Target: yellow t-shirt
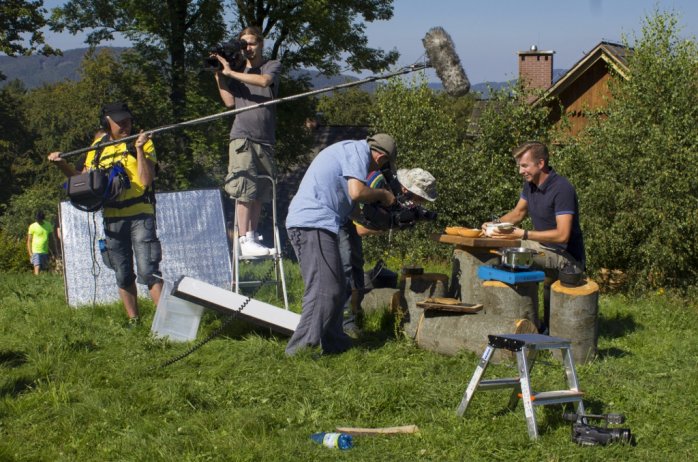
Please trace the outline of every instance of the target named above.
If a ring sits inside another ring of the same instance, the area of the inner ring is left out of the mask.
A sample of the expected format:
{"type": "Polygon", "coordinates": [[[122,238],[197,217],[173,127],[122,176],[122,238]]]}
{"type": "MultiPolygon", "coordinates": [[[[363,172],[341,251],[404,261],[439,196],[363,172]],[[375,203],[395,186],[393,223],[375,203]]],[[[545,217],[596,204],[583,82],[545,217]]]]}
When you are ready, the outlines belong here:
{"type": "MultiPolygon", "coordinates": [[[[130,181],[130,188],[125,190],[117,197],[116,201],[122,201],[142,196],[145,192],[145,188],[138,178],[138,165],[136,157],[128,153],[126,143],[117,144],[105,147],[100,155],[99,164],[100,168],[108,168],[118,161],[121,162],[125,170],[130,181]]],[[[129,217],[141,214],[154,214],[154,207],[152,204],[141,202],[122,208],[111,208],[106,205],[103,211],[103,216],[109,218],[129,217]]],[[[157,160],[154,145],[149,139],[143,147],[145,158],[156,164],[157,160]]],[[[92,168],[92,164],[95,156],[95,150],[88,152],[85,162],[86,168],[92,168]]],[[[101,141],[97,139],[93,144],[97,144],[101,141]]]]}
{"type": "Polygon", "coordinates": [[[28,234],[32,236],[31,245],[33,254],[49,254],[49,240],[50,236],[53,231],[53,225],[49,222],[44,220],[41,223],[35,222],[30,225],[28,229],[28,234]]]}

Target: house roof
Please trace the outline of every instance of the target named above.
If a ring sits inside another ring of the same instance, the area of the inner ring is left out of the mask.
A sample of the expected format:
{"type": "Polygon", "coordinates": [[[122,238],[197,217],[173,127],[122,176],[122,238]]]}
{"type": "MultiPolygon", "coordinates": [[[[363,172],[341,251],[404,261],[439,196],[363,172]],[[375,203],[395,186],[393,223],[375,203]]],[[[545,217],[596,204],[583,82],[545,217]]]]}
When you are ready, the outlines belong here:
{"type": "Polygon", "coordinates": [[[625,79],[627,79],[628,67],[628,57],[633,54],[633,49],[619,44],[607,41],[602,41],[576,63],[552,86],[544,94],[532,103],[535,105],[545,98],[552,96],[558,96],[590,68],[600,60],[606,61],[607,65],[625,79]]]}

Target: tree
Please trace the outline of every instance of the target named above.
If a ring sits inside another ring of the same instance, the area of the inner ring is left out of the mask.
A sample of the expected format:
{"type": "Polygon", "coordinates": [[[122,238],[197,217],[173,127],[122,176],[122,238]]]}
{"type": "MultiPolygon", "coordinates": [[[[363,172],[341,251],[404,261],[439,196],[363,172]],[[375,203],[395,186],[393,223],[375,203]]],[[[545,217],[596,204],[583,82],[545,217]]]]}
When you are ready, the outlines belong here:
{"type": "Polygon", "coordinates": [[[698,48],[694,39],[680,39],[677,15],[655,11],[654,15],[645,19],[641,36],[635,38],[635,46],[628,59],[629,72],[627,80],[615,79],[611,88],[613,97],[607,109],[607,117],[600,118],[575,142],[570,144],[561,152],[579,196],[589,264],[596,270],[600,268],[619,269],[627,272],[633,288],[682,287],[698,282],[698,243],[694,237],[698,234],[698,185],[695,180],[698,170],[695,155],[698,150],[698,78],[698,48]]]}
{"type": "MultiPolygon", "coordinates": [[[[133,41],[146,66],[144,70],[151,77],[164,71],[170,86],[171,117],[169,123],[178,122],[195,115],[188,111],[188,81],[199,83],[201,62],[213,46],[229,36],[224,23],[225,6],[223,0],[140,0],[125,2],[113,2],[109,0],[70,0],[64,6],[53,10],[52,29],[59,31],[67,29],[71,34],[91,28],[87,42],[94,46],[120,32],[133,41]]],[[[266,47],[270,59],[281,59],[287,72],[300,66],[314,66],[329,74],[338,72],[340,59],[346,55],[346,61],[352,69],[380,70],[396,62],[398,54],[394,51],[388,53],[367,47],[363,21],[356,21],[359,16],[365,21],[386,20],[392,16],[392,0],[357,0],[337,2],[318,0],[290,2],[281,2],[269,0],[237,0],[232,7],[235,19],[233,26],[236,32],[244,26],[255,25],[261,27],[269,43],[266,47]]],[[[177,175],[183,187],[190,186],[186,181],[195,165],[192,142],[184,132],[177,132],[176,148],[180,155],[177,175]]]]}
{"type": "Polygon", "coordinates": [[[342,91],[337,91],[330,95],[323,95],[318,99],[316,108],[318,113],[322,114],[322,121],[328,125],[354,125],[365,126],[369,125],[369,120],[374,102],[374,97],[368,92],[356,87],[352,87],[342,91]]]}
{"type": "MultiPolygon", "coordinates": [[[[45,55],[60,54],[59,50],[54,49],[45,43],[45,39],[41,29],[48,24],[45,17],[47,12],[43,5],[43,0],[30,1],[24,0],[4,0],[0,5],[0,53],[4,53],[9,56],[30,55],[36,52],[45,55]],[[24,34],[30,34],[28,44],[25,39],[24,34]]],[[[0,80],[5,80],[5,75],[0,72],[0,80]]]]}
{"type": "Polygon", "coordinates": [[[29,55],[35,52],[47,55],[57,53],[54,49],[45,43],[44,35],[40,30],[48,24],[45,17],[47,12],[43,5],[43,0],[4,0],[0,5],[0,52],[7,54],[8,56],[29,55]],[[28,45],[22,34],[30,34],[28,45]]]}

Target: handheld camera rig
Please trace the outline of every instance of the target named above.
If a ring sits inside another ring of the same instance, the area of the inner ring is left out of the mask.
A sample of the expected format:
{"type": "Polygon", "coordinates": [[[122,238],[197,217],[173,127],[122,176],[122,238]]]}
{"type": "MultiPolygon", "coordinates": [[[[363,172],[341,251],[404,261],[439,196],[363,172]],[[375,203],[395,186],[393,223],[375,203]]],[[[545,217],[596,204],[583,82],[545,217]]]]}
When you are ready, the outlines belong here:
{"type": "Polygon", "coordinates": [[[608,424],[621,424],[625,422],[625,416],[621,414],[607,414],[599,415],[568,413],[563,413],[563,419],[567,421],[573,422],[571,433],[571,440],[576,443],[582,446],[589,446],[606,445],[615,442],[634,444],[634,439],[629,428],[608,428],[608,424]],[[588,422],[589,419],[606,421],[604,427],[590,425],[588,422]]]}
{"type": "Polygon", "coordinates": [[[429,210],[417,204],[406,194],[402,193],[402,186],[393,174],[389,164],[381,168],[381,173],[385,179],[387,185],[396,199],[395,203],[388,207],[383,206],[379,203],[364,204],[362,211],[363,224],[372,229],[380,230],[384,231],[396,228],[403,229],[411,227],[420,221],[433,221],[437,219],[437,213],[429,210]]]}
{"type": "MultiPolygon", "coordinates": [[[[237,39],[219,44],[209,51],[209,54],[215,54],[219,55],[225,59],[233,70],[241,70],[245,64],[245,58],[242,51],[246,48],[247,44],[243,39],[237,39]]],[[[213,71],[222,70],[222,66],[216,57],[210,57],[210,56],[204,59],[204,69],[213,71]]]]}

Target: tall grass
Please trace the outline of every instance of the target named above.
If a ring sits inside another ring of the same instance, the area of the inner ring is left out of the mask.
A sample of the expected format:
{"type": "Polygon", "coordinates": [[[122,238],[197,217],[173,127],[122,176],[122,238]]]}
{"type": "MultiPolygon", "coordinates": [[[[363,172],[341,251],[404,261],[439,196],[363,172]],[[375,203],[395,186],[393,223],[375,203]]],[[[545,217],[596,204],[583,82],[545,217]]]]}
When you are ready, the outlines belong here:
{"type": "MultiPolygon", "coordinates": [[[[622,412],[637,439],[637,446],[579,447],[570,442],[570,424],[561,420],[561,405],[537,408],[540,440],[529,441],[521,405],[513,412],[503,411],[508,399],[508,391],[478,392],[463,419],[454,413],[479,358],[471,352],[449,357],[421,350],[404,338],[394,336],[389,314],[374,315],[365,334],[354,349],[339,356],[322,356],[310,351],[293,358],[283,356],[286,339],[235,321],[218,337],[187,358],[163,369],[156,367],[191,346],[153,338],[148,330],[155,308],[145,300],[141,302],[145,325],[131,330],[124,328],[125,316],[120,304],[72,309],[65,304],[61,277],[47,274],[38,276],[1,275],[0,284],[0,460],[102,461],[189,460],[367,460],[531,460],[693,460],[698,452],[698,341],[698,312],[694,302],[665,294],[648,295],[638,300],[615,295],[601,297],[601,333],[598,359],[577,369],[589,413],[622,412]],[[421,432],[411,435],[355,438],[355,448],[342,452],[325,449],[308,440],[311,433],[341,426],[382,427],[417,423],[421,432]]],[[[552,359],[533,369],[533,388],[554,389],[564,382],[561,366],[552,359]]],[[[220,325],[221,316],[207,311],[199,332],[199,339],[220,325]]],[[[296,268],[290,267],[292,304],[298,310],[299,285],[296,268]]],[[[515,373],[510,364],[490,366],[488,376],[510,376],[515,373]]]]}

